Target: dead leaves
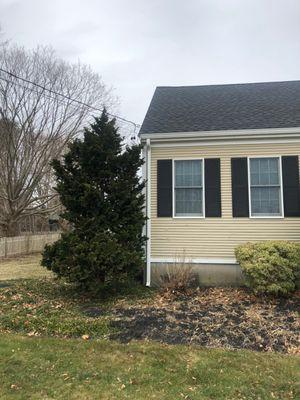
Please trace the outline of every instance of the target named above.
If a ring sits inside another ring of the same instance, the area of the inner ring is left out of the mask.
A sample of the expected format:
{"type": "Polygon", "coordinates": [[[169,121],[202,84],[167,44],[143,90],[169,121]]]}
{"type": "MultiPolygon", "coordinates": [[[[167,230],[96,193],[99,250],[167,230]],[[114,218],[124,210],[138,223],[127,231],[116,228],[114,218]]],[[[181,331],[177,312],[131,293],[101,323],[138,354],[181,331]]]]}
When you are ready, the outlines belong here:
{"type": "Polygon", "coordinates": [[[170,344],[196,344],[209,347],[240,348],[262,351],[277,351],[297,354],[300,350],[299,344],[300,340],[299,336],[300,328],[298,309],[300,311],[300,298],[297,292],[291,299],[271,299],[257,298],[243,289],[215,288],[190,290],[188,294],[170,298],[163,296],[157,295],[152,303],[131,306],[126,305],[114,311],[114,319],[111,325],[120,331],[116,334],[110,336],[125,342],[135,339],[154,340],[170,344]]]}

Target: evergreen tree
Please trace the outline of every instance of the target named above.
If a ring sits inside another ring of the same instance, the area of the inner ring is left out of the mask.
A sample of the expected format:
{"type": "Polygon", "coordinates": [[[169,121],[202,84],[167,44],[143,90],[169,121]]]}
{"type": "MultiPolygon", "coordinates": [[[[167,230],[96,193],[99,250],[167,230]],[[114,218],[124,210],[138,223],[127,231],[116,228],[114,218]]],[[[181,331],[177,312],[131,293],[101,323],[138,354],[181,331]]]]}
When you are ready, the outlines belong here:
{"type": "Polygon", "coordinates": [[[141,158],[141,146],[128,147],[122,150],[121,138],[115,125],[115,120],[109,120],[105,110],[99,118],[95,118],[95,122],[89,128],[84,130],[84,140],[76,139],[70,146],[62,161],[54,160],[52,164],[57,178],[57,190],[65,210],[63,217],[68,220],[72,228],[70,232],[64,233],[59,241],[45,248],[42,261],[42,265],[55,272],[58,276],[67,278],[70,282],[76,282],[86,287],[110,280],[119,280],[135,276],[142,271],[143,259],[143,246],[146,239],[142,232],[145,219],[143,211],[144,203],[144,196],[142,192],[145,182],[140,180],[137,173],[143,162],[141,158]]]}

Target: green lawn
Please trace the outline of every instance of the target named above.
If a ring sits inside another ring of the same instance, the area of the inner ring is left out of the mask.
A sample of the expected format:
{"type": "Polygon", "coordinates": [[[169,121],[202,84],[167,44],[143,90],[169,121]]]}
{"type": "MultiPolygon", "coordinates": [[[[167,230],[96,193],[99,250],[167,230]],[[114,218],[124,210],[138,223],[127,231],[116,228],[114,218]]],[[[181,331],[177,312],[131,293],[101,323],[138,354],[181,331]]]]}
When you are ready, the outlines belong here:
{"type": "Polygon", "coordinates": [[[106,399],[130,399],[134,400],[149,399],[219,399],[245,399],[249,400],[270,399],[299,399],[300,367],[300,358],[273,354],[264,354],[246,351],[233,351],[202,349],[184,346],[169,346],[151,343],[133,343],[125,345],[107,341],[87,341],[76,339],[38,338],[25,338],[14,335],[2,335],[0,339],[0,399],[106,399]]]}
{"type": "Polygon", "coordinates": [[[71,285],[56,280],[51,276],[36,279],[48,273],[38,266],[39,256],[34,256],[19,260],[11,260],[2,264],[3,285],[0,290],[0,400],[19,399],[26,400],[71,399],[130,399],[135,400],[160,399],[188,399],[226,399],[231,400],[300,399],[300,357],[273,353],[262,353],[202,348],[182,345],[174,346],[151,342],[132,342],[127,345],[112,341],[107,338],[115,330],[110,326],[111,312],[115,307],[139,304],[141,307],[154,304],[156,293],[142,286],[133,286],[103,290],[95,296],[87,296],[71,285]],[[33,279],[19,279],[19,271],[24,268],[28,272],[31,267],[33,279]],[[101,313],[97,317],[87,314],[91,309],[101,313]]]}
{"type": "Polygon", "coordinates": [[[74,337],[88,335],[94,338],[106,338],[109,333],[113,333],[113,329],[109,325],[111,308],[125,303],[129,304],[137,301],[141,303],[150,301],[154,291],[141,285],[120,288],[115,293],[113,288],[102,292],[94,296],[79,293],[77,288],[69,284],[49,278],[39,279],[21,280],[13,282],[7,287],[0,288],[0,333],[18,333],[39,336],[74,337]],[[86,314],[90,308],[100,310],[100,315],[95,318],[86,314]]]}

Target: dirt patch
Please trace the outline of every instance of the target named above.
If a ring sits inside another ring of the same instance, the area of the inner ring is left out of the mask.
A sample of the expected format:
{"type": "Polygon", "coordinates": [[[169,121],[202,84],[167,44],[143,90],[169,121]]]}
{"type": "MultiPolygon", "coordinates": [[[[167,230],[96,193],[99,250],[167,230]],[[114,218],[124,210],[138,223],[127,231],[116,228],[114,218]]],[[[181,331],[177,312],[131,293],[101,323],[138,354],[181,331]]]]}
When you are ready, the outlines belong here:
{"type": "Polygon", "coordinates": [[[300,351],[300,324],[299,320],[300,304],[300,292],[287,299],[278,299],[274,300],[257,298],[245,290],[239,289],[199,289],[178,297],[163,297],[159,295],[148,304],[137,306],[120,306],[114,310],[111,325],[119,332],[110,336],[113,339],[117,339],[123,342],[128,342],[134,339],[154,340],[170,344],[194,344],[211,347],[221,347],[235,349],[249,349],[259,351],[274,351],[296,353],[300,351]]]}
{"type": "Polygon", "coordinates": [[[104,312],[100,307],[86,307],[88,308],[83,308],[82,311],[83,314],[89,317],[96,318],[101,316],[105,313],[104,312]]]}

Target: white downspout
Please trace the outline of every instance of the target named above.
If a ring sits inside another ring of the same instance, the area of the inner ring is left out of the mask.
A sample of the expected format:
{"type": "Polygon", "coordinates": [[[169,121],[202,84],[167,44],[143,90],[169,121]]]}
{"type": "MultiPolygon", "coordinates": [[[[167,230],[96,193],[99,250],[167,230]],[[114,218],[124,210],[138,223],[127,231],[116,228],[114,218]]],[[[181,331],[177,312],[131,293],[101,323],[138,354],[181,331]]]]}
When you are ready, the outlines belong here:
{"type": "Polygon", "coordinates": [[[151,286],[151,150],[150,139],[146,139],[146,177],[147,181],[146,192],[146,214],[147,218],[146,229],[146,235],[148,239],[146,246],[146,286],[151,286]]]}

